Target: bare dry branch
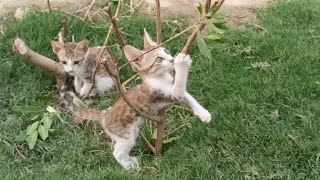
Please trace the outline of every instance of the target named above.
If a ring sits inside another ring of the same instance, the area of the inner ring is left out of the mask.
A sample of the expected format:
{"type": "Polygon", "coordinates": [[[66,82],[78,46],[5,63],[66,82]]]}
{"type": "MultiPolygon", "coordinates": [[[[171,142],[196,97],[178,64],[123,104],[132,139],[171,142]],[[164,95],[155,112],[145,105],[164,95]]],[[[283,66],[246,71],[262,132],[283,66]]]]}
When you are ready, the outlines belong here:
{"type": "Polygon", "coordinates": [[[16,38],[14,41],[13,46],[13,50],[19,53],[24,59],[30,63],[35,65],[55,76],[57,81],[58,86],[61,87],[66,84],[67,75],[63,68],[61,64],[58,63],[53,60],[39,54],[30,49],[21,38],[16,38]]]}
{"type": "MultiPolygon", "coordinates": [[[[132,7],[130,4],[130,10],[123,13],[119,15],[119,14],[115,17],[118,18],[124,16],[126,14],[134,12],[132,11],[134,10],[140,6],[144,1],[145,0],[141,0],[135,7],[131,8],[132,7]]],[[[132,3],[132,0],[131,1],[130,3],[132,3]]]]}
{"type": "MultiPolygon", "coordinates": [[[[126,85],[133,80],[139,75],[137,74],[135,74],[129,78],[124,82],[122,83],[122,87],[125,91],[126,89],[126,85]]],[[[121,67],[120,68],[121,70],[121,67]]]]}
{"type": "Polygon", "coordinates": [[[173,130],[166,134],[163,139],[165,140],[167,138],[172,134],[182,128],[186,126],[187,126],[187,124],[183,124],[173,130]]]}
{"type": "Polygon", "coordinates": [[[85,15],[83,19],[85,20],[89,18],[91,19],[90,16],[90,11],[94,4],[95,4],[96,0],[93,0],[87,10],[85,15]]]}
{"type": "Polygon", "coordinates": [[[154,154],[156,153],[155,149],[143,134],[140,130],[139,133],[142,138],[149,148],[154,154]]]}
{"type": "Polygon", "coordinates": [[[47,0],[47,5],[50,13],[52,13],[51,7],[50,4],[50,0],[47,0]]]}
{"type": "Polygon", "coordinates": [[[106,11],[110,18],[111,19],[112,27],[116,35],[120,41],[120,42],[122,46],[126,45],[126,44],[123,38],[121,33],[118,28],[116,20],[116,17],[112,15],[112,10],[110,5],[109,5],[106,11]]]}
{"type": "Polygon", "coordinates": [[[163,142],[165,135],[165,127],[166,121],[165,110],[166,112],[165,108],[161,110],[160,111],[158,115],[161,119],[158,123],[157,121],[157,137],[155,147],[155,155],[160,155],[162,150],[163,142]]]}
{"type": "Polygon", "coordinates": [[[61,30],[58,34],[58,38],[60,43],[65,44],[66,43],[67,29],[66,22],[64,22],[63,21],[61,30]]]}
{"type": "Polygon", "coordinates": [[[157,44],[159,45],[161,42],[161,22],[160,7],[160,2],[159,0],[155,0],[156,2],[156,15],[157,19],[156,23],[157,33],[157,44]]]}
{"type": "Polygon", "coordinates": [[[205,13],[207,14],[211,6],[211,0],[207,0],[205,4],[205,13]]]}

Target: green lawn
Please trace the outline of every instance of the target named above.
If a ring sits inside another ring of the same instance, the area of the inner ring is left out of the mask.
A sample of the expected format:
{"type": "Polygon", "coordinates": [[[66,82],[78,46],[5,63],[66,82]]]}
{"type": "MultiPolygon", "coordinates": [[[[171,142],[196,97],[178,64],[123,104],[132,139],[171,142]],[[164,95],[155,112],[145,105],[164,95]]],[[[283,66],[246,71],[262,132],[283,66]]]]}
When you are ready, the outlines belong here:
{"type": "MultiPolygon", "coordinates": [[[[189,128],[177,132],[175,136],[182,136],[179,140],[165,145],[162,157],[154,157],[140,138],[132,153],[138,156],[142,168],[140,172],[123,171],[113,157],[110,147],[110,140],[100,133],[102,128],[94,124],[79,126],[71,124],[69,115],[62,115],[69,124],[64,124],[57,120],[53,124],[54,128],[61,130],[61,133],[44,141],[39,140],[33,150],[28,150],[27,144],[15,142],[15,136],[32,123],[31,116],[27,114],[20,114],[12,111],[12,106],[39,106],[43,108],[50,105],[63,110],[59,102],[54,80],[50,75],[27,63],[12,52],[10,42],[17,36],[23,38],[31,48],[43,55],[56,58],[51,51],[50,42],[56,35],[60,28],[61,21],[66,20],[77,41],[83,38],[88,38],[93,45],[102,45],[108,28],[95,28],[78,20],[58,14],[30,13],[22,22],[8,21],[6,35],[0,39],[0,179],[202,179],[319,179],[320,175],[320,51],[320,3],[315,0],[291,0],[293,1],[275,3],[259,13],[259,26],[251,26],[244,30],[231,30],[224,35],[230,40],[222,43],[209,43],[214,59],[208,60],[199,54],[196,45],[191,50],[193,64],[188,84],[189,91],[215,116],[215,120],[209,124],[203,124],[195,116],[184,110],[173,108],[168,114],[169,126],[173,128],[187,122],[189,128]],[[253,68],[252,64],[257,62],[267,62],[271,67],[253,68]]],[[[147,28],[155,38],[154,22],[144,17],[135,16],[121,21],[119,25],[128,34],[126,38],[129,43],[138,47],[142,46],[143,27],[147,28]]],[[[182,38],[167,45],[173,55],[183,46],[185,40],[182,38]]],[[[102,97],[96,105],[100,108],[109,106],[115,97],[102,97]]],[[[170,26],[163,27],[164,39],[168,39],[173,30],[170,26]]],[[[123,80],[134,74],[127,68],[122,75],[123,80]]],[[[114,38],[111,44],[118,42],[114,38]]],[[[121,53],[116,53],[119,58],[121,53]]]]}

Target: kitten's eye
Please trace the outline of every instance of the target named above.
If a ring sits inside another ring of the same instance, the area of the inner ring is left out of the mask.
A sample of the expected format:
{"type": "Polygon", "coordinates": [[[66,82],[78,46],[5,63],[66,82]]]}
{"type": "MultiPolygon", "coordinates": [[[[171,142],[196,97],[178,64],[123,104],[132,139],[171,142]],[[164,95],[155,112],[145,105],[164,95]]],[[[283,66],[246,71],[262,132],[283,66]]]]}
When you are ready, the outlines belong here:
{"type": "Polygon", "coordinates": [[[74,61],[74,64],[79,64],[80,61],[74,61]]]}
{"type": "Polygon", "coordinates": [[[165,52],[170,55],[170,52],[166,49],[164,49],[165,52]]]}
{"type": "Polygon", "coordinates": [[[62,61],[62,64],[66,64],[66,61],[62,61]]]}
{"type": "Polygon", "coordinates": [[[162,57],[157,57],[155,60],[155,62],[160,63],[164,60],[163,59],[162,57]]]}

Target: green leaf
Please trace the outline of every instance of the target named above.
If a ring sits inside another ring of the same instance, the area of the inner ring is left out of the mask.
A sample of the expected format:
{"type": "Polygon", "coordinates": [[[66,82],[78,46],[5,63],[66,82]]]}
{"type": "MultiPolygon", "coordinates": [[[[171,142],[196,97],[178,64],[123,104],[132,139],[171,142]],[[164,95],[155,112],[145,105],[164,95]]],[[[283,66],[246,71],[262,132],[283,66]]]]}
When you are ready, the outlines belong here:
{"type": "Polygon", "coordinates": [[[50,129],[51,126],[53,121],[49,115],[45,114],[44,115],[41,121],[46,128],[49,129],[50,129]]]}
{"type": "Polygon", "coordinates": [[[44,140],[48,137],[49,131],[48,132],[49,129],[43,125],[39,125],[38,130],[38,132],[41,138],[44,140]]]}
{"type": "Polygon", "coordinates": [[[27,130],[22,130],[24,131],[21,131],[19,135],[15,137],[15,141],[21,142],[26,141],[27,135],[27,130]]]}
{"type": "Polygon", "coordinates": [[[27,135],[29,135],[34,132],[37,128],[39,124],[39,121],[37,121],[27,127],[27,135]]]}
{"type": "Polygon", "coordinates": [[[214,24],[216,26],[220,26],[226,23],[225,19],[219,18],[212,18],[209,22],[210,24],[214,24]]]}
{"type": "Polygon", "coordinates": [[[42,107],[38,106],[13,106],[11,110],[14,112],[28,114],[38,114],[43,112],[46,110],[42,107]]]}
{"type": "Polygon", "coordinates": [[[203,6],[199,1],[199,6],[198,4],[197,8],[201,16],[203,13],[203,6]]]}
{"type": "Polygon", "coordinates": [[[215,41],[216,40],[220,40],[221,38],[221,36],[220,35],[215,33],[212,33],[207,36],[206,37],[207,39],[215,41]]]}
{"type": "Polygon", "coordinates": [[[207,46],[207,45],[200,32],[198,32],[196,37],[198,46],[201,54],[208,58],[209,59],[213,59],[213,58],[207,46]]]}
{"type": "Polygon", "coordinates": [[[157,127],[153,132],[151,138],[151,139],[156,140],[157,138],[157,127]]]}
{"type": "Polygon", "coordinates": [[[219,28],[212,23],[208,23],[207,25],[209,32],[215,32],[219,34],[223,34],[225,31],[224,30],[219,28]]]}
{"type": "Polygon", "coordinates": [[[33,149],[36,143],[38,135],[38,131],[33,131],[33,133],[32,133],[28,136],[26,140],[28,144],[30,150],[33,149]]]}
{"type": "Polygon", "coordinates": [[[171,137],[163,141],[163,144],[166,144],[179,139],[181,138],[181,136],[177,136],[175,137],[171,137]]]}
{"type": "Polygon", "coordinates": [[[50,129],[48,130],[50,135],[54,135],[52,136],[58,135],[63,133],[63,131],[55,129],[50,129]]]}

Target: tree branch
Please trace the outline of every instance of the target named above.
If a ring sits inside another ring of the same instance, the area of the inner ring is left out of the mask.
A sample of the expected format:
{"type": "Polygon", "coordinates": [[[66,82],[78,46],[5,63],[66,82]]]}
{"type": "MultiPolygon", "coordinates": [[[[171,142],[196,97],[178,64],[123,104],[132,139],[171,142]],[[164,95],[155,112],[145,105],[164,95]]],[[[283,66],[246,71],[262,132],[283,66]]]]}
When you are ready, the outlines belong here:
{"type": "Polygon", "coordinates": [[[90,15],[90,11],[96,1],[97,0],[93,0],[89,6],[83,19],[83,20],[87,20],[85,19],[90,18],[91,19],[90,15]]]}
{"type": "Polygon", "coordinates": [[[118,28],[116,20],[116,17],[112,15],[112,10],[110,5],[108,6],[106,11],[109,16],[111,20],[112,27],[116,35],[120,41],[121,45],[123,46],[127,45],[126,44],[123,38],[121,33],[118,28]]]}
{"type": "Polygon", "coordinates": [[[60,43],[65,44],[67,40],[66,41],[67,31],[68,33],[67,29],[66,22],[64,22],[63,21],[61,30],[58,34],[58,38],[60,43]]]}
{"type": "Polygon", "coordinates": [[[160,2],[159,0],[155,0],[156,2],[156,15],[157,19],[156,23],[157,33],[157,44],[159,45],[161,42],[161,22],[160,7],[160,2]]]}
{"type": "Polygon", "coordinates": [[[155,149],[143,134],[140,130],[139,133],[142,138],[145,142],[151,151],[155,154],[156,154],[156,150],[155,149]]]}
{"type": "Polygon", "coordinates": [[[67,75],[63,68],[61,64],[58,63],[53,60],[39,54],[30,49],[21,38],[16,38],[14,41],[13,46],[13,50],[18,53],[19,53],[20,56],[24,57],[24,59],[30,63],[35,65],[55,76],[57,81],[58,86],[61,87],[65,84],[67,79],[67,75]]]}

